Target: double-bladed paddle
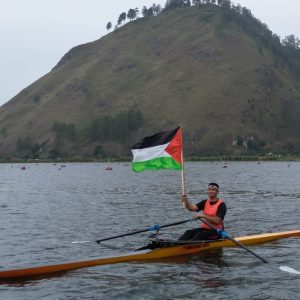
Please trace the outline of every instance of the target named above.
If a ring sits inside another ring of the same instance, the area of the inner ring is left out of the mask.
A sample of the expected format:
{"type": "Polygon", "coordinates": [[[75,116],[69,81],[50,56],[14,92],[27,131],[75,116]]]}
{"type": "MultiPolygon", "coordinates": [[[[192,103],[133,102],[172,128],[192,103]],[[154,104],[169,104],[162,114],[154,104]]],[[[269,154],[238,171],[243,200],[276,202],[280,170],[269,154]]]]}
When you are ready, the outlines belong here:
{"type": "Polygon", "coordinates": [[[224,238],[228,239],[237,245],[245,250],[259,259],[263,262],[265,263],[269,263],[267,260],[258,255],[254,252],[246,247],[238,241],[228,235],[228,233],[223,230],[218,229],[216,228],[211,224],[205,220],[203,219],[205,218],[200,218],[200,219],[204,224],[208,225],[211,229],[216,231],[224,238]]]}
{"type": "Polygon", "coordinates": [[[164,228],[178,225],[186,223],[195,220],[190,218],[190,219],[185,220],[172,223],[163,225],[156,224],[145,229],[135,231],[114,236],[101,239],[93,241],[75,241],[71,243],[84,243],[95,242],[99,244],[101,242],[118,238],[128,236],[137,234],[150,231],[158,231],[162,228],[164,228]]]}

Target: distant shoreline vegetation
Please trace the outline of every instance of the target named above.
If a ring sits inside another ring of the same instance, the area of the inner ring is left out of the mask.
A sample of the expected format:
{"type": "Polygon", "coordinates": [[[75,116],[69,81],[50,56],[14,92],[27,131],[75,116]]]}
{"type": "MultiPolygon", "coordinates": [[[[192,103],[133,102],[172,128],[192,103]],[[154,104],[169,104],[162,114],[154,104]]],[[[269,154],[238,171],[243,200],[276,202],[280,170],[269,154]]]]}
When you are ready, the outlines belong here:
{"type": "MultiPolygon", "coordinates": [[[[270,162],[274,161],[283,162],[300,162],[300,156],[294,155],[295,156],[285,155],[279,155],[269,155],[264,156],[260,155],[246,156],[210,156],[188,157],[184,158],[184,162],[221,162],[226,165],[227,162],[270,162]]],[[[83,157],[75,156],[77,157],[65,157],[53,159],[20,159],[16,158],[12,159],[9,158],[5,159],[0,159],[0,163],[60,163],[83,162],[108,163],[108,158],[103,158],[83,157]]],[[[131,157],[110,157],[109,160],[110,163],[131,163],[132,159],[131,157]]]]}
{"type": "MultiPolygon", "coordinates": [[[[240,30],[244,31],[276,55],[280,59],[285,60],[291,69],[299,76],[300,74],[300,39],[293,34],[288,35],[283,38],[272,32],[268,27],[268,25],[262,22],[252,14],[251,10],[238,4],[234,4],[229,0],[167,0],[164,7],[154,4],[149,7],[143,6],[141,13],[143,18],[155,17],[161,14],[174,9],[180,9],[193,6],[200,9],[207,6],[216,7],[222,10],[222,16],[223,22],[234,22],[239,26],[240,30]]],[[[130,8],[127,13],[123,12],[120,14],[115,27],[110,20],[105,27],[109,32],[113,27],[116,32],[124,22],[125,23],[127,18],[131,22],[138,19],[140,13],[138,8],[130,8]]],[[[279,60],[276,64],[280,64],[279,60]]]]}
{"type": "MultiPolygon", "coordinates": [[[[84,127],[78,125],[56,122],[52,125],[52,133],[54,136],[54,141],[51,145],[35,143],[32,138],[28,136],[23,139],[19,138],[16,143],[16,150],[14,155],[0,157],[0,161],[38,160],[47,161],[59,160],[80,161],[105,161],[108,159],[118,161],[129,161],[128,156],[130,152],[131,146],[139,135],[137,133],[143,126],[145,122],[141,112],[137,107],[132,107],[125,111],[113,116],[109,115],[104,115],[93,120],[84,127]]],[[[275,161],[280,160],[299,160],[299,153],[297,147],[291,142],[285,145],[284,151],[269,152],[270,148],[268,144],[256,136],[238,136],[232,141],[231,150],[221,150],[222,147],[216,148],[212,151],[198,149],[198,152],[187,147],[185,153],[188,161],[216,161],[220,160],[247,161],[259,160],[266,161],[271,160],[275,161]]]]}
{"type": "Polygon", "coordinates": [[[28,136],[23,139],[18,139],[16,143],[16,151],[15,156],[19,158],[28,159],[56,159],[64,157],[79,157],[79,160],[85,157],[105,158],[116,152],[111,150],[106,144],[116,147],[121,143],[121,148],[126,148],[130,149],[131,137],[143,124],[143,116],[139,109],[132,107],[125,111],[113,116],[109,115],[104,115],[93,120],[87,125],[83,127],[56,121],[51,128],[54,135],[54,146],[45,154],[46,145],[41,145],[35,142],[28,136]],[[78,153],[78,149],[83,149],[88,147],[87,153],[78,153]],[[92,147],[93,153],[90,152],[92,147]]]}

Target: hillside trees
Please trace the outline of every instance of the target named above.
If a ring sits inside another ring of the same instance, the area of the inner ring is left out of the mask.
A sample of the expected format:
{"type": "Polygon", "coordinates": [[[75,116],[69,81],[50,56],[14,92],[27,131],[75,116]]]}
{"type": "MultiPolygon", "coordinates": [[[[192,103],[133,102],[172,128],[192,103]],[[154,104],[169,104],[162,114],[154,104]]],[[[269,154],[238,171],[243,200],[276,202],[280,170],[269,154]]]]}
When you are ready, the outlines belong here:
{"type": "Polygon", "coordinates": [[[233,4],[232,9],[236,14],[241,14],[242,12],[242,6],[239,4],[235,5],[234,6],[233,4]]]}
{"type": "Polygon", "coordinates": [[[53,131],[55,132],[57,140],[63,140],[72,141],[76,139],[77,133],[76,128],[74,124],[70,124],[55,122],[52,128],[53,131]]]}
{"type": "Polygon", "coordinates": [[[154,4],[148,8],[145,6],[143,6],[142,13],[143,16],[146,17],[156,16],[160,14],[162,10],[161,6],[159,3],[158,5],[154,4]]]}
{"type": "Polygon", "coordinates": [[[143,5],[142,12],[143,17],[149,17],[154,16],[154,12],[152,7],[146,8],[148,7],[144,6],[143,5]]]}
{"type": "Polygon", "coordinates": [[[106,153],[103,149],[102,145],[99,145],[94,148],[94,153],[93,153],[96,158],[102,157],[103,159],[106,155],[106,153]]]}
{"type": "Polygon", "coordinates": [[[133,132],[141,127],[143,123],[143,117],[140,111],[136,108],[132,108],[127,111],[119,114],[113,117],[113,116],[108,115],[95,119],[90,125],[87,130],[88,134],[88,137],[91,142],[98,140],[104,141],[111,140],[119,140],[123,141],[127,139],[131,134],[133,132]]]}
{"type": "Polygon", "coordinates": [[[138,12],[139,12],[138,8],[134,8],[136,9],[129,9],[127,13],[127,18],[131,21],[137,18],[138,12]]]}
{"type": "Polygon", "coordinates": [[[287,36],[282,40],[282,42],[283,46],[290,47],[288,48],[295,49],[299,49],[300,43],[300,42],[299,38],[295,37],[296,36],[292,34],[287,36]]]}
{"type": "Polygon", "coordinates": [[[112,23],[110,22],[108,22],[106,26],[106,29],[109,30],[112,28],[112,23]]]}
{"type": "Polygon", "coordinates": [[[153,4],[152,7],[152,8],[154,15],[159,15],[161,13],[162,9],[160,4],[156,5],[157,4],[153,4]]]}
{"type": "Polygon", "coordinates": [[[122,25],[120,24],[126,20],[126,16],[127,16],[126,12],[122,12],[124,13],[121,13],[118,19],[117,24],[120,25],[122,25]]]}
{"type": "Polygon", "coordinates": [[[222,1],[218,1],[218,5],[222,7],[230,8],[231,6],[231,0],[220,0],[222,1]]]}
{"type": "Polygon", "coordinates": [[[240,30],[244,31],[257,41],[259,51],[262,52],[264,47],[269,50],[275,55],[274,59],[277,65],[279,60],[284,60],[295,73],[300,77],[300,40],[293,35],[287,36],[281,41],[279,36],[272,32],[265,23],[263,23],[258,19],[253,16],[252,12],[248,8],[239,6],[239,4],[233,5],[230,0],[222,0],[217,2],[222,9],[223,17],[223,22],[235,22],[239,26],[240,30]]]}
{"type": "Polygon", "coordinates": [[[38,143],[34,143],[32,139],[28,136],[27,137],[23,139],[21,138],[18,139],[16,143],[16,148],[18,155],[24,158],[34,158],[34,159],[39,157],[39,152],[41,148],[41,147],[38,143]]]}
{"type": "Polygon", "coordinates": [[[171,9],[187,7],[191,6],[191,1],[189,0],[167,0],[166,4],[165,5],[165,10],[171,10],[171,9]]]}
{"type": "MultiPolygon", "coordinates": [[[[86,127],[80,128],[76,127],[74,124],[68,124],[59,122],[55,122],[52,127],[55,137],[54,147],[48,154],[49,158],[55,158],[70,154],[66,154],[66,149],[78,148],[78,145],[84,145],[88,147],[96,143],[115,142],[126,146],[133,133],[143,125],[143,116],[139,109],[135,107],[131,107],[126,111],[119,113],[114,116],[110,115],[104,115],[90,122],[86,127]]],[[[41,147],[37,144],[33,143],[31,139],[27,137],[27,138],[18,140],[16,146],[18,153],[24,157],[33,158],[37,157],[41,147]]],[[[105,157],[105,152],[102,148],[102,146],[98,144],[94,149],[93,155],[97,157],[105,157]]]]}

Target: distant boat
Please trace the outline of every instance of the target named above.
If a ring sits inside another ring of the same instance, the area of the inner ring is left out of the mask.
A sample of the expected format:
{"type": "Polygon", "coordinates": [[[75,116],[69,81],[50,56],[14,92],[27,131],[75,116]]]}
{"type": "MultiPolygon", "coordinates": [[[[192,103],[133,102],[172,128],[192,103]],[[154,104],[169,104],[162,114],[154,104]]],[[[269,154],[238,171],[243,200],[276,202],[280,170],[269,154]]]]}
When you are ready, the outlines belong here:
{"type": "Polygon", "coordinates": [[[227,168],[228,166],[227,165],[228,163],[223,161],[222,157],[220,155],[220,159],[222,164],[222,168],[227,168]]]}
{"type": "Polygon", "coordinates": [[[109,159],[107,162],[107,167],[104,169],[107,171],[112,171],[112,167],[110,166],[109,165],[109,159]]]}
{"type": "Polygon", "coordinates": [[[20,170],[26,170],[26,167],[24,166],[20,168],[22,169],[20,170]]]}

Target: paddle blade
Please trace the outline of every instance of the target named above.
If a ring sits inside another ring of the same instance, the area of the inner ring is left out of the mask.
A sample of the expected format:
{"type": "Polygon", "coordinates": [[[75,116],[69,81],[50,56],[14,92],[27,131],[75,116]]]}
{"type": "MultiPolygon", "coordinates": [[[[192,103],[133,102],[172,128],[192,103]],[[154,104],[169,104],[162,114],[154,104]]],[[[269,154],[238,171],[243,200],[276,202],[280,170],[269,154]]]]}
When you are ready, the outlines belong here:
{"type": "Polygon", "coordinates": [[[90,243],[93,241],[74,241],[70,243],[77,244],[82,244],[86,243],[90,243]]]}
{"type": "Polygon", "coordinates": [[[293,274],[295,274],[300,275],[300,272],[294,269],[287,266],[280,266],[279,269],[286,272],[293,274]]]}

